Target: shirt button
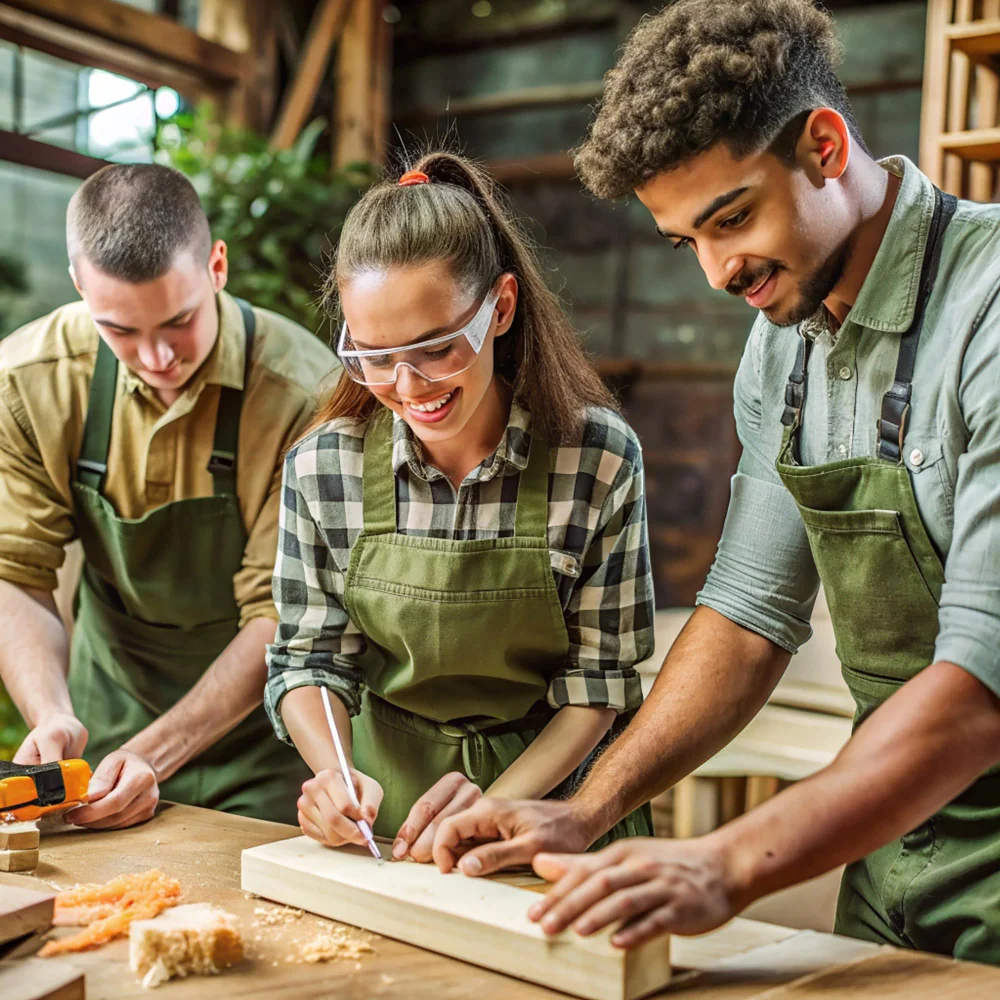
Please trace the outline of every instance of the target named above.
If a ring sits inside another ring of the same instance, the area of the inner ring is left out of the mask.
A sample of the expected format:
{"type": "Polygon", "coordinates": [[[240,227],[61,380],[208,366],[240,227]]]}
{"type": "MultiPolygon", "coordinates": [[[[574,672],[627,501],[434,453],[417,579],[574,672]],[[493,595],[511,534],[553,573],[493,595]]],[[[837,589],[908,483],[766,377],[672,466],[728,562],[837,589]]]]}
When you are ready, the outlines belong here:
{"type": "Polygon", "coordinates": [[[847,449],[846,445],[842,444],[838,446],[838,453],[843,456],[847,454],[847,449]]]}
{"type": "Polygon", "coordinates": [[[845,366],[840,369],[839,373],[839,377],[843,380],[849,380],[852,376],[852,371],[850,367],[845,366]]]}
{"type": "Polygon", "coordinates": [[[925,456],[920,449],[913,449],[910,454],[910,461],[912,465],[918,467],[923,464],[925,456]]]}

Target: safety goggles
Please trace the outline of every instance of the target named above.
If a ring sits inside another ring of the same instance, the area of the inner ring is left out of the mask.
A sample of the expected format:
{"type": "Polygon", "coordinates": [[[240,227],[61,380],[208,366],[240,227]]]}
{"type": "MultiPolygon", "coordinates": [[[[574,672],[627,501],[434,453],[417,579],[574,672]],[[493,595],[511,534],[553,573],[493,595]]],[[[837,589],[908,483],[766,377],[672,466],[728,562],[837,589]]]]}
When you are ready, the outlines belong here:
{"type": "Polygon", "coordinates": [[[474,363],[481,350],[491,326],[498,297],[496,290],[491,290],[470,322],[455,332],[421,342],[387,351],[383,349],[356,349],[346,322],[342,326],[337,353],[348,375],[357,382],[370,386],[395,384],[401,367],[408,367],[425,381],[434,382],[445,380],[464,372],[474,363]]]}

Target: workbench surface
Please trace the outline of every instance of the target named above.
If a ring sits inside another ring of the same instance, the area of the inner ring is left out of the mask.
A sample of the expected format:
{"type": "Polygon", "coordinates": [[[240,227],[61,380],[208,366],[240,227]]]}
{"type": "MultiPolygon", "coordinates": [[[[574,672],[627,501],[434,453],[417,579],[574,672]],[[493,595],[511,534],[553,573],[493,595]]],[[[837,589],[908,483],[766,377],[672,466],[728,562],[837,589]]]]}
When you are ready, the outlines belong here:
{"type": "MultiPolygon", "coordinates": [[[[210,901],[239,916],[252,957],[221,976],[172,981],[155,992],[166,1000],[221,997],[323,998],[403,1000],[469,998],[480,1000],[552,1000],[563,995],[384,938],[373,939],[374,952],[356,962],[338,960],[317,964],[289,962],[295,942],[302,943],[331,922],[309,915],[285,925],[261,928],[254,908],[272,906],[240,891],[240,853],[245,848],[298,835],[298,828],[165,803],[152,821],[132,829],[105,833],[73,831],[43,837],[39,867],[31,876],[0,874],[0,883],[48,889],[66,888],[78,882],[102,882],[121,874],[158,868],[182,882],[184,902],[210,901]]],[[[823,997],[947,997],[951,1000],[1000,995],[1000,970],[947,961],[915,953],[903,953],[828,935],[737,919],[724,928],[699,938],[675,938],[672,943],[674,964],[682,969],[665,995],[681,995],[687,1000],[752,1000],[769,990],[768,999],[823,997]]],[[[92,952],[64,957],[85,970],[88,1000],[148,997],[127,967],[127,941],[119,940],[92,952]]]]}

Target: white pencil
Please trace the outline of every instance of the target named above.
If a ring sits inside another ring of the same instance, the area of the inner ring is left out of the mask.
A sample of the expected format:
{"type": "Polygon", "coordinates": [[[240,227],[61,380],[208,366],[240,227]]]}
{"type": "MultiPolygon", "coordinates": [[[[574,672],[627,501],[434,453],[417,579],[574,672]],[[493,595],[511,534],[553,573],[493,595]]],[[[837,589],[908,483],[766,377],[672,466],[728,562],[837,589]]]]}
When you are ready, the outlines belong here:
{"type": "MultiPolygon", "coordinates": [[[[354,806],[360,810],[360,804],[358,800],[332,711],[328,690],[325,686],[321,686],[322,695],[327,721],[337,754],[343,778],[350,798],[354,806]]],[[[366,840],[368,848],[375,858],[382,860],[382,857],[374,840],[371,828],[364,819],[357,821],[357,825],[366,840]]]]}

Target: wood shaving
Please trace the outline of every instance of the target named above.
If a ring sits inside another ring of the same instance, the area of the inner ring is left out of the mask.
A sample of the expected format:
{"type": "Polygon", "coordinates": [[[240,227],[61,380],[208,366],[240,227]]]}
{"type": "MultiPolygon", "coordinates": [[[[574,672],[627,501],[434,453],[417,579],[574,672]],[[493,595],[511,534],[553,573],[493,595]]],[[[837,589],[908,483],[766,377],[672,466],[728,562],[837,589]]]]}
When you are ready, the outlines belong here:
{"type": "Polygon", "coordinates": [[[367,942],[357,937],[345,927],[335,927],[328,931],[321,931],[313,939],[299,946],[299,960],[309,963],[316,963],[331,960],[346,960],[355,961],[365,955],[374,953],[374,948],[367,942]]]}
{"type": "Polygon", "coordinates": [[[148,872],[121,876],[103,885],[95,884],[79,885],[56,895],[53,924],[57,926],[81,926],[85,929],[74,935],[47,942],[38,954],[42,957],[88,950],[127,933],[131,924],[137,920],[153,918],[167,908],[177,904],[181,891],[180,883],[154,868],[148,872]]]}
{"type": "Polygon", "coordinates": [[[254,907],[254,919],[252,923],[253,927],[287,925],[303,917],[304,910],[287,907],[273,907],[269,909],[264,907],[254,907]]]}

